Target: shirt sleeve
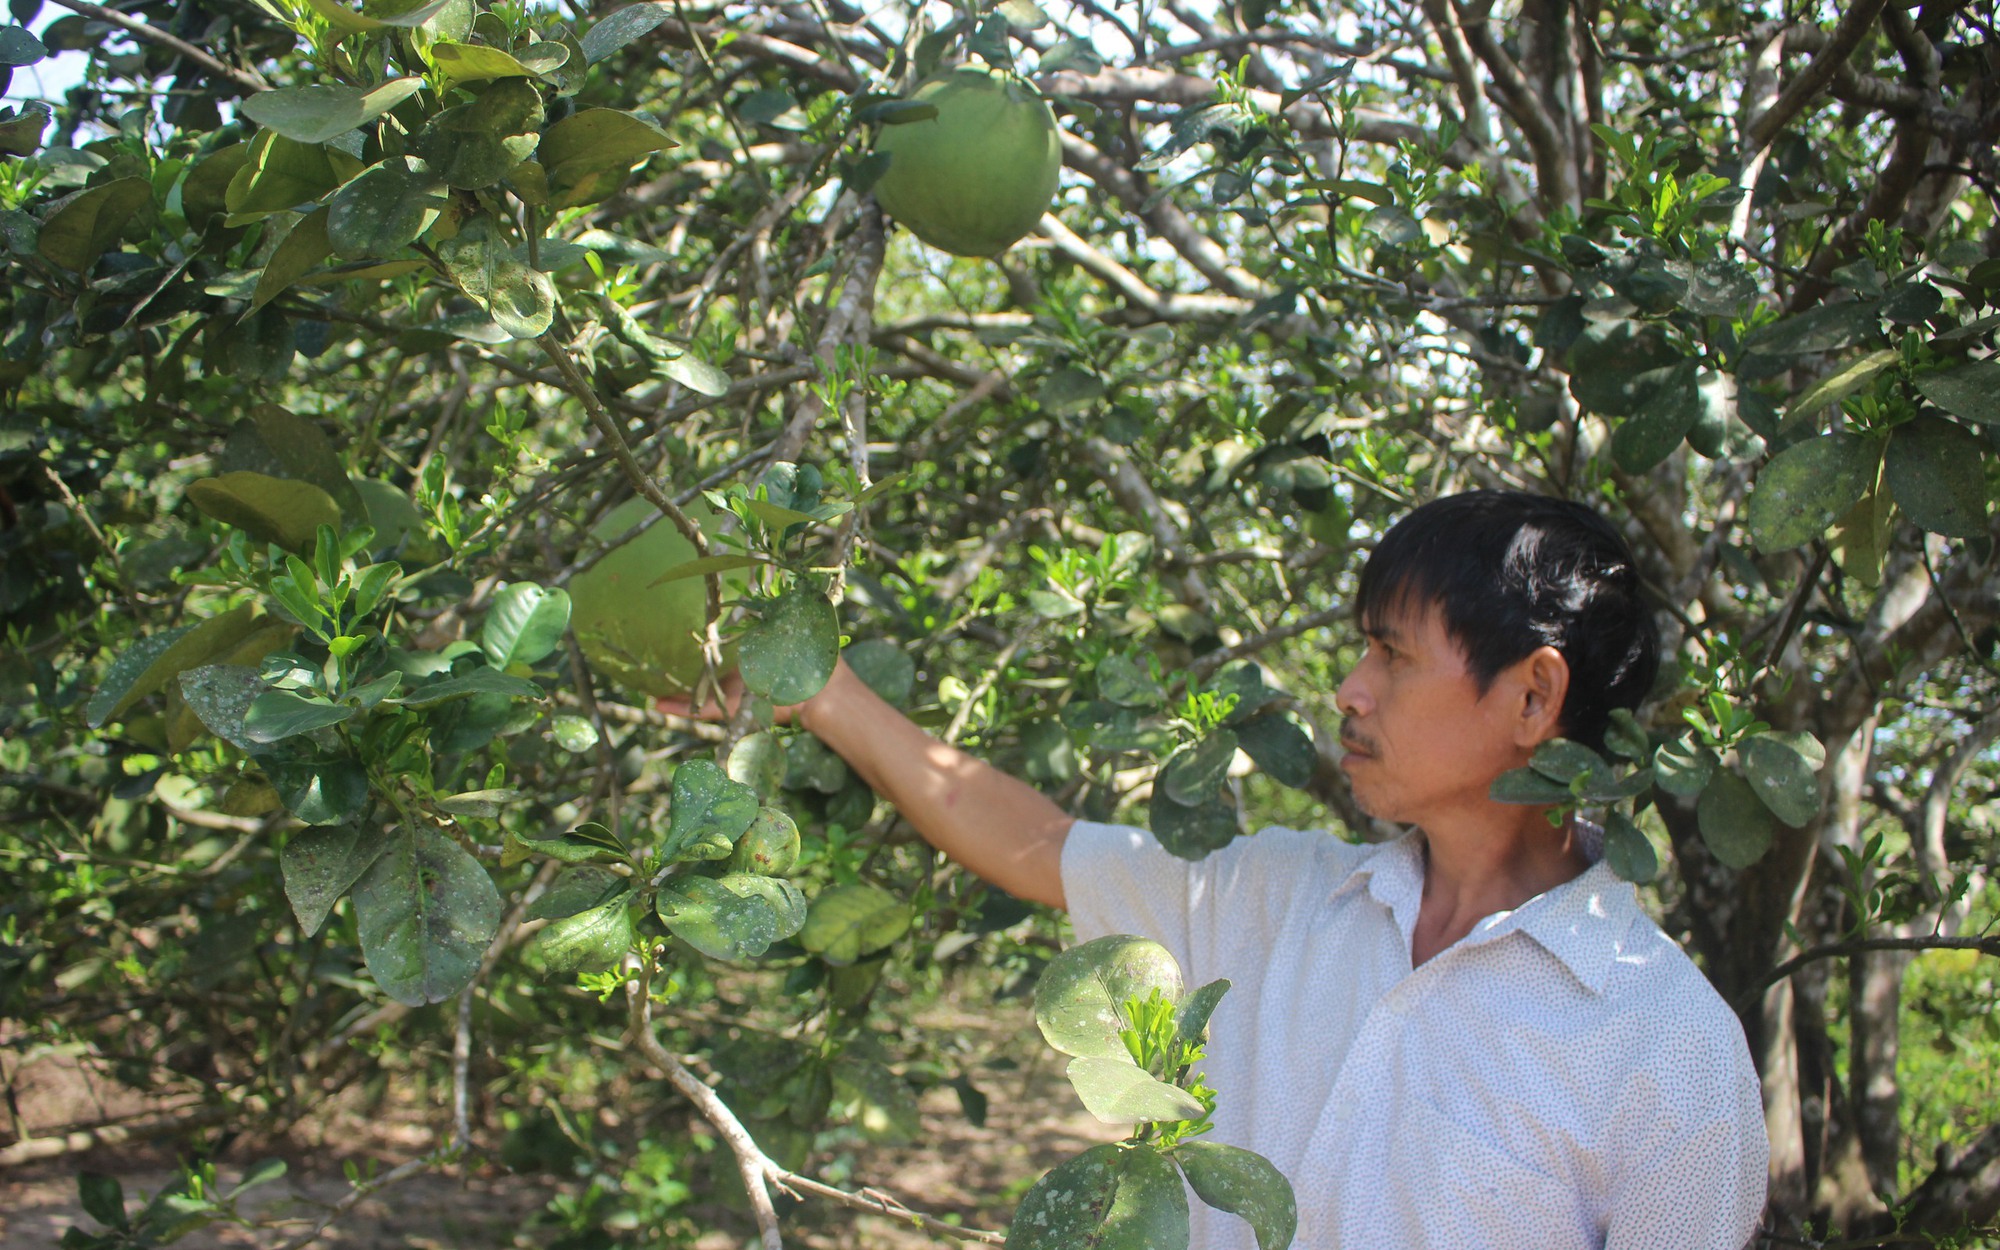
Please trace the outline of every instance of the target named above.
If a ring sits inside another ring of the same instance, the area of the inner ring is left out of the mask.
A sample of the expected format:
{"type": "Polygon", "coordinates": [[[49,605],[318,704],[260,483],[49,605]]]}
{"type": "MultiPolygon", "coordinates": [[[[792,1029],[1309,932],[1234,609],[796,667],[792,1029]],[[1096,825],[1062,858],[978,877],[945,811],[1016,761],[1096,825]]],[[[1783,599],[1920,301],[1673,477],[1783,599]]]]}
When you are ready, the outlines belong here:
{"type": "Polygon", "coordinates": [[[1648,1075],[1630,1085],[1616,1117],[1629,1142],[1613,1185],[1605,1250],[1742,1250],[1756,1233],[1765,1207],[1770,1159],[1760,1088],[1738,1021],[1711,991],[1701,1003],[1686,1003],[1663,1018],[1673,1021],[1648,1075]]]}
{"type": "Polygon", "coordinates": [[[1134,827],[1078,821],[1071,829],[1062,852],[1061,870],[1066,902],[1078,942],[1112,934],[1134,934],[1156,941],[1174,955],[1191,985],[1235,973],[1239,958],[1254,958],[1261,966],[1285,910],[1312,902],[1312,891],[1300,888],[1305,881],[1329,871],[1342,873],[1363,848],[1351,847],[1325,833],[1272,828],[1236,840],[1196,862],[1168,853],[1151,833],[1134,827]]]}
{"type": "Polygon", "coordinates": [[[1077,942],[1114,934],[1135,934],[1165,945],[1185,970],[1191,953],[1190,885],[1204,862],[1183,860],[1166,852],[1149,832],[1134,827],[1079,821],[1072,826],[1061,853],[1061,871],[1064,896],[1077,942]]]}

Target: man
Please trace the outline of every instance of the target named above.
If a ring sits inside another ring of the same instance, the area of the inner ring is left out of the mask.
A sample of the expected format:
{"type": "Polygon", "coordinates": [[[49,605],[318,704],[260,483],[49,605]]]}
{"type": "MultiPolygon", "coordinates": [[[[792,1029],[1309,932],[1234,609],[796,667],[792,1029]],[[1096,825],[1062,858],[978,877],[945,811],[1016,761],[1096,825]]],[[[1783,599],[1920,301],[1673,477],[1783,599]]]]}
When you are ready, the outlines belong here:
{"type": "MultiPolygon", "coordinates": [[[[1193,863],[1174,858],[1141,830],[1075,821],[1035,790],[935,740],[876,698],[843,664],[824,691],[794,712],[943,852],[1006,891],[1070,910],[1078,938],[1134,932],[1166,945],[1194,984],[1225,976],[1234,986],[1213,1019],[1205,1073],[1220,1097],[1213,1139],[1262,1152],[1292,1181],[1301,1209],[1297,1246],[1323,1250],[1740,1250],[1763,1211],[1768,1156],[1758,1086],[1737,1021],[1692,963],[1640,910],[1635,890],[1599,863],[1592,829],[1488,798],[1491,782],[1553,736],[1600,744],[1612,708],[1636,706],[1654,678],[1658,646],[1627,545],[1584,506],[1517,493],[1474,492],[1426,504],[1392,527],[1363,569],[1356,608],[1368,651],[1338,689],[1345,771],[1364,811],[1414,828],[1386,845],[1352,845],[1325,834],[1271,828],[1193,863]]],[[[1201,1250],[1249,1250],[1248,1225],[1196,1202],[1193,1244],[1201,1250]]]]}

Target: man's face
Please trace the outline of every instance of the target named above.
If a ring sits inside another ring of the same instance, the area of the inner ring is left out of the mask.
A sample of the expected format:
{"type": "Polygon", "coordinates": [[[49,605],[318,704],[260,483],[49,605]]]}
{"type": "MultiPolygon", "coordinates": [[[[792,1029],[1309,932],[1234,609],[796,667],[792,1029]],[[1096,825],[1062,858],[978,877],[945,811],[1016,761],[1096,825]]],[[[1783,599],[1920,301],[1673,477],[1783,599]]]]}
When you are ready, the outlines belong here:
{"type": "Polygon", "coordinates": [[[1375,818],[1433,828],[1452,818],[1491,809],[1490,785],[1501,772],[1525,764],[1530,749],[1517,743],[1518,718],[1508,715],[1516,702],[1510,674],[1503,673],[1483,697],[1459,646],[1448,634],[1439,610],[1413,608],[1386,613],[1367,634],[1368,650],[1338,688],[1337,703],[1344,716],[1340,739],[1348,751],[1342,763],[1358,806],[1375,818]]]}

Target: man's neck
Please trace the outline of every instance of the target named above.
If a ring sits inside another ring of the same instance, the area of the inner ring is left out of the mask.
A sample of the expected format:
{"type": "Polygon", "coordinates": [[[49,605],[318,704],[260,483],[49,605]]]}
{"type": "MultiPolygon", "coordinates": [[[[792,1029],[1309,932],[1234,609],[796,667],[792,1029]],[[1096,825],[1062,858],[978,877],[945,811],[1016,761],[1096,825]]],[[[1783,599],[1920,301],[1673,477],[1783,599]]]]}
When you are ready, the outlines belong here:
{"type": "Polygon", "coordinates": [[[1422,901],[1412,943],[1412,965],[1419,966],[1466,935],[1479,921],[1498,912],[1511,911],[1532,898],[1578,876],[1589,867],[1572,822],[1553,828],[1548,825],[1543,809],[1515,807],[1482,828],[1445,828],[1424,830],[1425,868],[1422,901]]]}

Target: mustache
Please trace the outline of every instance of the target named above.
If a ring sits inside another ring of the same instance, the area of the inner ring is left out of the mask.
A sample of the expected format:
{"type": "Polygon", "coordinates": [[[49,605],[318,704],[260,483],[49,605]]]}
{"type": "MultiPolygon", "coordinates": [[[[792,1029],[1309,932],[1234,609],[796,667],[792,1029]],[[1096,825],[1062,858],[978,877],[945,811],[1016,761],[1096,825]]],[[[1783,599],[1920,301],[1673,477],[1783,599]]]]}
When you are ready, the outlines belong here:
{"type": "Polygon", "coordinates": [[[1348,750],[1372,756],[1377,753],[1374,741],[1343,723],[1338,734],[1338,739],[1341,745],[1348,750]]]}

